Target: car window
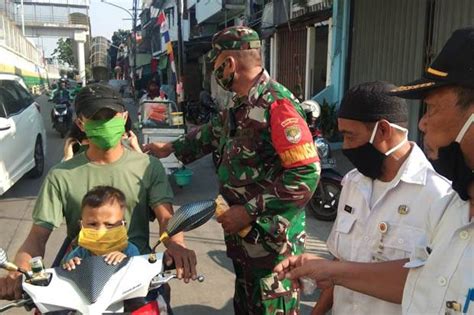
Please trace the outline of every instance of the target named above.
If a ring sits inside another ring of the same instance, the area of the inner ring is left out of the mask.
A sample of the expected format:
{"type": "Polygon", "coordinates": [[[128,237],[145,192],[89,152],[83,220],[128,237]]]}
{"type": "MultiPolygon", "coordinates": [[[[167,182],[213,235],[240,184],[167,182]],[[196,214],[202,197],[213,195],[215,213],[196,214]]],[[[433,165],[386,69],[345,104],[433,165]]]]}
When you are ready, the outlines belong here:
{"type": "Polygon", "coordinates": [[[14,84],[18,93],[23,101],[23,105],[25,108],[32,104],[34,101],[34,100],[32,96],[20,83],[16,82],[14,84]]]}
{"type": "Polygon", "coordinates": [[[3,104],[3,102],[0,96],[0,118],[7,118],[7,117],[3,104]]]}
{"type": "Polygon", "coordinates": [[[4,84],[7,83],[11,83],[11,81],[0,81],[0,100],[3,104],[6,110],[6,114],[8,117],[18,113],[23,110],[23,102],[19,95],[15,90],[12,84],[4,84]]]}

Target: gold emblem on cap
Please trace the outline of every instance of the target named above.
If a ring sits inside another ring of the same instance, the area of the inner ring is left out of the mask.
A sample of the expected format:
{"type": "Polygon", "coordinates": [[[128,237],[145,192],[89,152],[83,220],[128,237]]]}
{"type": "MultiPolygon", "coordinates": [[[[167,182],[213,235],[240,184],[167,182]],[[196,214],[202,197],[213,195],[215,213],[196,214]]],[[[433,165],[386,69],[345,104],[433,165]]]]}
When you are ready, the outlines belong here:
{"type": "Polygon", "coordinates": [[[404,86],[400,86],[396,88],[391,90],[391,92],[398,92],[411,90],[418,89],[435,85],[435,82],[426,82],[428,83],[423,83],[414,85],[404,86]]]}
{"type": "Polygon", "coordinates": [[[408,214],[409,210],[408,206],[406,205],[400,205],[398,208],[398,213],[402,215],[404,215],[408,214]]]}
{"type": "Polygon", "coordinates": [[[378,228],[379,232],[383,234],[387,233],[388,229],[388,223],[382,221],[382,222],[379,223],[378,228]]]}
{"type": "Polygon", "coordinates": [[[446,77],[448,74],[447,72],[443,72],[432,68],[430,66],[426,71],[431,74],[442,77],[446,77]]]}

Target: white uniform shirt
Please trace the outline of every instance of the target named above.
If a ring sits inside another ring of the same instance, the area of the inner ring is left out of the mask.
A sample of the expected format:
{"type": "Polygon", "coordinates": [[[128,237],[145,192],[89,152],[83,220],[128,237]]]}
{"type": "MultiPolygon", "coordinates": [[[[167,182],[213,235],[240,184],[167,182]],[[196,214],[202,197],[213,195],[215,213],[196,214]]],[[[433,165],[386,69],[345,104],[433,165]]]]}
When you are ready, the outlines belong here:
{"type": "MultiPolygon", "coordinates": [[[[418,244],[417,249],[404,267],[412,268],[409,273],[404,290],[402,305],[404,314],[463,314],[469,288],[474,289],[474,219],[470,217],[469,202],[461,199],[455,192],[450,196],[445,196],[450,202],[430,242],[418,244]],[[454,302],[458,305],[448,308],[446,302],[454,302]]],[[[474,314],[474,301],[471,301],[466,314],[474,314]]]]}
{"type": "MultiPolygon", "coordinates": [[[[430,238],[446,207],[447,203],[435,202],[452,191],[448,180],[436,173],[420,148],[413,142],[410,154],[399,170],[395,180],[370,208],[373,180],[363,175],[355,169],[348,173],[343,180],[343,187],[339,201],[337,218],[327,242],[330,251],[338,260],[361,262],[371,262],[409,258],[417,240],[430,238]],[[383,222],[389,227],[383,236],[378,227],[383,222]],[[379,249],[382,238],[383,250],[379,249]]],[[[334,293],[333,314],[385,314],[401,314],[402,310],[401,305],[388,302],[338,286],[335,286],[334,293]]]]}

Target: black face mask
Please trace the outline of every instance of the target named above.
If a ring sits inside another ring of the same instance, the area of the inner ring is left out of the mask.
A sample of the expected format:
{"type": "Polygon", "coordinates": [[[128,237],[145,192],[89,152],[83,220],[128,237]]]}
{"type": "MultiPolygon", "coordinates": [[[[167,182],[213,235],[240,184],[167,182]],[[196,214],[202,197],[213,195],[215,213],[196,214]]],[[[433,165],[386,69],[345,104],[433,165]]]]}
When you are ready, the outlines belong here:
{"type": "Polygon", "coordinates": [[[435,170],[440,174],[452,181],[452,187],[459,195],[461,199],[466,200],[470,199],[468,193],[468,189],[471,184],[474,184],[474,175],[473,170],[470,169],[466,163],[459,143],[460,143],[466,131],[474,121],[474,113],[463,127],[460,132],[455,142],[453,142],[447,146],[438,149],[438,160],[430,160],[435,170]]]}
{"type": "MultiPolygon", "coordinates": [[[[368,143],[358,147],[350,149],[343,149],[342,152],[351,162],[358,170],[362,174],[373,179],[379,178],[381,176],[382,172],[383,163],[386,157],[392,153],[397,150],[405,143],[406,139],[401,142],[393,148],[386,152],[385,154],[379,151],[374,147],[372,143],[375,137],[376,132],[378,125],[378,121],[375,126],[370,139],[368,143]]],[[[406,129],[394,124],[391,124],[392,127],[403,131],[407,133],[408,132],[406,129]]]]}
{"type": "Polygon", "coordinates": [[[368,142],[364,145],[355,148],[349,149],[342,149],[342,152],[350,161],[357,169],[362,174],[373,179],[377,178],[381,175],[383,163],[386,157],[386,155],[377,150],[372,144],[368,142]]]}

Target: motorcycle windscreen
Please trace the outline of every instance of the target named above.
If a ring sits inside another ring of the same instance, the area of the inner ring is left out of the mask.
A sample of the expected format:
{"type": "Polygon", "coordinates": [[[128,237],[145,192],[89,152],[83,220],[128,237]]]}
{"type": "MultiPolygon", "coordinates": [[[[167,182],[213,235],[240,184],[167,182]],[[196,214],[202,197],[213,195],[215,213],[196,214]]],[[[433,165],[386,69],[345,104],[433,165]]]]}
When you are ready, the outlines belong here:
{"type": "Polygon", "coordinates": [[[127,264],[128,258],[125,259],[120,263],[116,265],[109,265],[104,261],[104,257],[100,256],[91,256],[81,261],[81,264],[76,269],[69,271],[60,268],[56,268],[56,272],[58,277],[64,280],[67,280],[74,283],[90,304],[92,304],[96,302],[105,286],[110,278],[123,267],[127,264]]]}

